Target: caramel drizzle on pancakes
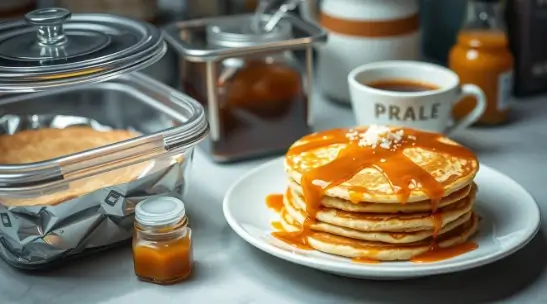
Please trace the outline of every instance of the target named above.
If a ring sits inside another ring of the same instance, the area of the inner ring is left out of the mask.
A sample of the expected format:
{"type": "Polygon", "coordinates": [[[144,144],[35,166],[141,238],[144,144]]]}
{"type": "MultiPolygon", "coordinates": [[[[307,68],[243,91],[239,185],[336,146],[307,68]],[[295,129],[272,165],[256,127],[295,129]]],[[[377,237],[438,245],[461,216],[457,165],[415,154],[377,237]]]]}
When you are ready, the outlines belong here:
{"type": "MultiPolygon", "coordinates": [[[[300,248],[309,247],[307,243],[307,237],[311,232],[311,226],[316,220],[316,215],[321,207],[321,201],[326,191],[349,180],[362,170],[366,168],[374,168],[381,172],[388,180],[392,190],[402,204],[406,203],[412,191],[411,183],[421,186],[414,190],[421,190],[427,195],[431,202],[432,208],[432,218],[435,222],[434,240],[441,228],[442,221],[436,213],[438,204],[445,194],[444,185],[436,180],[431,174],[415,163],[403,153],[408,148],[416,148],[478,163],[476,157],[473,152],[462,146],[442,142],[443,135],[404,128],[397,129],[402,131],[404,135],[397,141],[385,146],[363,144],[361,136],[347,136],[357,131],[366,132],[368,128],[364,128],[356,130],[342,128],[310,134],[301,139],[302,144],[293,145],[286,154],[287,164],[294,167],[293,158],[299,156],[304,153],[334,145],[345,145],[338,153],[335,159],[325,164],[303,172],[300,182],[306,207],[307,218],[304,222],[300,231],[278,231],[271,233],[274,237],[300,248]]],[[[463,169],[468,171],[472,170],[468,164],[463,169]]]]}

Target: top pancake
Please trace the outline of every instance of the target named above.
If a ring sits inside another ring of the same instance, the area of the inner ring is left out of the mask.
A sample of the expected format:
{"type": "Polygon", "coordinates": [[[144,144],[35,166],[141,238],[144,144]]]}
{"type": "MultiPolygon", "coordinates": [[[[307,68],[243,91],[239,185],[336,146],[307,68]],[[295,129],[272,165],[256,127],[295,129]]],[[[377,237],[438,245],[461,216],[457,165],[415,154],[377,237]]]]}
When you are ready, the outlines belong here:
{"type": "Polygon", "coordinates": [[[290,178],[302,185],[303,176],[313,176],[312,184],[321,189],[324,195],[343,199],[354,202],[391,203],[399,203],[403,200],[409,203],[432,199],[439,199],[463,188],[471,183],[479,168],[479,164],[474,154],[457,143],[439,134],[398,127],[371,126],[351,129],[337,129],[315,133],[303,137],[292,145],[285,157],[285,170],[290,178]],[[348,177],[338,180],[326,180],[335,175],[348,177]],[[406,197],[402,198],[402,192],[406,197]]]}

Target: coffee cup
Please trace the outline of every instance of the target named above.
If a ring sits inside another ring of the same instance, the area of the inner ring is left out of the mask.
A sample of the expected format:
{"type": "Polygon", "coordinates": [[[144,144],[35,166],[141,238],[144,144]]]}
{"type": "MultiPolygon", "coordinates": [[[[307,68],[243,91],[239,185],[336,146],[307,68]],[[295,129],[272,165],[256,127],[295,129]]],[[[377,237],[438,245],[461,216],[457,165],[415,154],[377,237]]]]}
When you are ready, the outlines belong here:
{"type": "Polygon", "coordinates": [[[468,127],[477,121],[482,115],[486,108],[486,99],[484,93],[478,86],[471,84],[465,84],[461,85],[457,74],[447,68],[430,63],[414,61],[383,61],[363,65],[352,70],[348,76],[351,101],[355,117],[358,125],[369,125],[373,124],[401,126],[433,132],[443,133],[450,135],[468,127]],[[476,97],[477,102],[475,108],[466,116],[456,121],[452,121],[452,109],[462,98],[468,96],[476,97]]]}

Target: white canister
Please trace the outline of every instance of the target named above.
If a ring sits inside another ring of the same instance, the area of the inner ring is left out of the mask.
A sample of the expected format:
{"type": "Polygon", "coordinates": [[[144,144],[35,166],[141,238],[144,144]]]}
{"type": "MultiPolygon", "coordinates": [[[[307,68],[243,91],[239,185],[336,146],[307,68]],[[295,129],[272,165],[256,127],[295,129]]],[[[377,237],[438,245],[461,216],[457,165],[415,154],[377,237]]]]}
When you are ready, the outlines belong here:
{"type": "Polygon", "coordinates": [[[418,0],[322,0],[319,6],[319,12],[314,12],[313,7],[315,1],[306,1],[302,7],[303,17],[316,21],[329,32],[329,38],[326,44],[318,48],[318,58],[317,75],[318,86],[327,97],[340,102],[349,103],[350,98],[347,80],[347,76],[351,70],[361,65],[377,61],[394,60],[418,60],[420,56],[419,7],[418,0]]]}

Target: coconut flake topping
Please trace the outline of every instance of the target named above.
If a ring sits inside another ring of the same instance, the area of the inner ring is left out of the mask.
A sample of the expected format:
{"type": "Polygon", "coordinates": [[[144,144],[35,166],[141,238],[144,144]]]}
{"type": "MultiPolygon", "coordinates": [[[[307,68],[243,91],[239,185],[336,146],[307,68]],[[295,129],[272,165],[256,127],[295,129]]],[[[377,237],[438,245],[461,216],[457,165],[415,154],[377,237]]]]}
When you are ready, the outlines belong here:
{"type": "Polygon", "coordinates": [[[360,132],[354,129],[350,129],[346,136],[350,141],[356,141],[358,146],[363,147],[369,147],[374,148],[378,147],[389,150],[396,148],[405,138],[404,129],[395,129],[385,126],[376,125],[372,125],[364,132],[360,132]]]}

